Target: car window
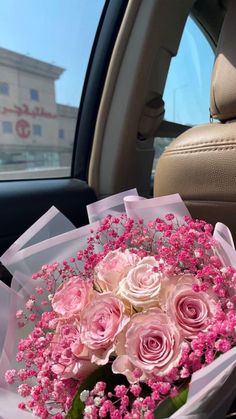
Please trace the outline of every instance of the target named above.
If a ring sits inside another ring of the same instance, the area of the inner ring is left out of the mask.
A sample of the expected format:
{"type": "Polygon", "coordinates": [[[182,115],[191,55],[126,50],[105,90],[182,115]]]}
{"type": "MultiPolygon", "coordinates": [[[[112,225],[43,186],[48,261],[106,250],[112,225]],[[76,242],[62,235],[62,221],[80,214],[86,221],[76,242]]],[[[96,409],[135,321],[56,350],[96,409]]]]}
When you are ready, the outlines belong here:
{"type": "MultiPolygon", "coordinates": [[[[178,51],[177,56],[172,59],[167,79],[163,98],[165,103],[165,120],[173,122],[178,124],[192,126],[197,124],[208,123],[209,119],[210,87],[211,74],[214,60],[214,53],[208,41],[191,17],[189,17],[186,23],[178,51]]],[[[153,168],[155,170],[156,162],[167,145],[173,140],[173,136],[168,136],[164,137],[157,137],[154,142],[155,150],[155,157],[153,168]]]]}
{"type": "Polygon", "coordinates": [[[0,29],[1,44],[0,55],[0,180],[57,177],[70,176],[75,128],[81,93],[91,50],[101,14],[106,0],[69,0],[42,0],[36,3],[29,0],[1,0],[0,29]]]}

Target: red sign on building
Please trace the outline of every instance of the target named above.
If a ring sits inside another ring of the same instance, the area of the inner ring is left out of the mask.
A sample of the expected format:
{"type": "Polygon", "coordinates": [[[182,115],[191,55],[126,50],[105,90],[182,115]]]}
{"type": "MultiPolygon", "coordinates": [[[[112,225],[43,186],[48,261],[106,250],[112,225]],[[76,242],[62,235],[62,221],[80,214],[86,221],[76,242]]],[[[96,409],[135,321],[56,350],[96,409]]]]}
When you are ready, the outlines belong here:
{"type": "Polygon", "coordinates": [[[30,125],[28,121],[22,119],[16,122],[16,131],[19,137],[24,138],[28,138],[31,132],[30,125]]]}

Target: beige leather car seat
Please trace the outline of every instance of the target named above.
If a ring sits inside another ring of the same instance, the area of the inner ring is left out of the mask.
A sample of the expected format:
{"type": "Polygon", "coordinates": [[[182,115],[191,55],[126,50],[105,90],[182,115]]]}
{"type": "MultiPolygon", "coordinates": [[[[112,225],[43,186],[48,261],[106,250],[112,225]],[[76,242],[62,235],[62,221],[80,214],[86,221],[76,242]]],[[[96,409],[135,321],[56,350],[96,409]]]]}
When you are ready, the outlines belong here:
{"type": "Polygon", "coordinates": [[[212,117],[218,119],[221,123],[214,123],[195,127],[188,130],[176,139],[171,144],[164,152],[158,162],[156,172],[154,184],[154,195],[159,196],[179,192],[186,203],[193,217],[206,219],[213,224],[217,221],[222,221],[230,228],[236,241],[236,106],[236,1],[229,2],[229,7],[223,24],[216,53],[216,58],[212,74],[210,110],[212,117]]]}

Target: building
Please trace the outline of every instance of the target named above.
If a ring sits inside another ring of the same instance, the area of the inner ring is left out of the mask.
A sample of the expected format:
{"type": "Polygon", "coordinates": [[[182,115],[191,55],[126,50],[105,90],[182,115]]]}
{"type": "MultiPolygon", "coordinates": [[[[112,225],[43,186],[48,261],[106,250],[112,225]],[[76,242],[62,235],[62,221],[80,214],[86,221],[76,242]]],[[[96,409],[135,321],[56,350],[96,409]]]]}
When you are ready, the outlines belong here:
{"type": "Polygon", "coordinates": [[[77,114],[77,108],[56,103],[55,92],[55,82],[65,70],[62,68],[0,47],[0,163],[1,171],[26,171],[49,168],[65,168],[69,175],[77,114]]]}

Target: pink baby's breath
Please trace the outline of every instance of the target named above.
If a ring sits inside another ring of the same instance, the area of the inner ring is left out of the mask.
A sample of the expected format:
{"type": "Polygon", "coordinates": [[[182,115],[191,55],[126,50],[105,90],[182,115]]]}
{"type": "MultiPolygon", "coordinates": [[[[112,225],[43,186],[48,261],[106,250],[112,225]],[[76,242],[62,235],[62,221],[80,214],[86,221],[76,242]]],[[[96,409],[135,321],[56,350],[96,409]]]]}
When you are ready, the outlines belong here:
{"type": "Polygon", "coordinates": [[[18,404],[18,408],[22,410],[25,410],[26,408],[26,404],[22,402],[18,404]]]}
{"type": "Polygon", "coordinates": [[[5,379],[8,384],[14,384],[15,380],[16,372],[16,370],[12,369],[13,370],[8,370],[5,374],[5,379]]]}
{"type": "Polygon", "coordinates": [[[16,314],[16,318],[18,319],[22,318],[23,314],[23,310],[17,310],[16,314]]]}

